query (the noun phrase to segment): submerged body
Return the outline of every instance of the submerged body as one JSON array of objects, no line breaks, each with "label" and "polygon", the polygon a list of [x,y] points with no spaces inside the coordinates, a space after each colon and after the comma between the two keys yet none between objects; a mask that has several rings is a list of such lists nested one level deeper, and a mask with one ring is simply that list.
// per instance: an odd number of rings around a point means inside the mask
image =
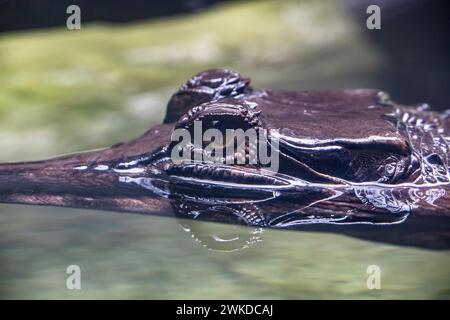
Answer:
[{"label": "submerged body", "polygon": [[[426,105],[411,107],[397,105],[390,101],[385,93],[375,90],[306,91],[292,92],[288,91],[254,90],[249,86],[250,81],[229,70],[210,70],[194,76],[174,94],[169,102],[164,124],[156,126],[135,140],[106,149],[37,162],[0,164],[0,201],[4,202],[81,207],[143,213],[164,214],[172,213],[177,216],[266,227],[314,229],[346,233],[371,239],[438,248],[450,247],[449,223],[450,219],[450,113],[431,112]],[[276,146],[278,166],[276,172],[270,171],[267,163],[210,162],[196,159],[194,154],[206,154],[209,146],[192,142],[186,150],[192,153],[192,161],[179,163],[173,160],[173,152],[179,145],[171,138],[175,129],[193,133],[196,122],[202,122],[204,131],[213,129],[220,133],[229,128],[267,132],[267,140],[255,142],[259,145]],[[232,144],[237,151],[239,146],[233,141],[214,141],[215,152]],[[239,155],[245,156],[252,152],[252,142],[243,142]],[[372,229],[381,224],[385,229]]]}]

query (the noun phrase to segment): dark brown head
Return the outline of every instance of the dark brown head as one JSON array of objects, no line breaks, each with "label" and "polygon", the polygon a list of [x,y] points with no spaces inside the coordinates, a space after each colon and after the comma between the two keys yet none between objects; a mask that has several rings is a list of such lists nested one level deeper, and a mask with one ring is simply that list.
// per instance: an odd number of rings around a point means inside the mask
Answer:
[{"label": "dark brown head", "polygon": [[[355,217],[357,212],[365,217],[374,210],[394,215],[394,220],[398,221],[397,212],[409,212],[423,202],[422,210],[439,210],[435,202],[446,194],[440,187],[449,183],[449,113],[441,115],[421,108],[408,108],[393,104],[379,90],[298,91],[251,90],[249,80],[230,70],[210,70],[198,74],[191,79],[170,99],[164,124],[156,126],[135,140],[106,149],[38,162],[6,164],[0,165],[0,202],[9,202],[84,207],[138,212],[171,211],[167,208],[180,208],[187,205],[213,208],[216,214],[237,203],[232,212],[244,215],[246,222],[250,216],[240,206],[242,201],[254,203],[276,198],[276,206],[271,203],[265,210],[273,214],[272,225],[280,225],[291,219],[277,220],[284,208],[291,211],[295,221],[299,212],[317,220]],[[189,156],[189,161],[177,162],[172,156],[181,150]],[[181,131],[190,136],[181,147],[179,139],[173,136]],[[228,130],[244,132],[244,139],[227,135]],[[229,149],[233,152],[222,157],[219,153]],[[182,199],[182,203],[172,206],[173,199]],[[414,190],[422,187],[426,188],[424,195]],[[386,221],[381,214],[369,216]],[[256,136],[246,136],[247,132],[254,132]],[[288,207],[294,203],[301,208]],[[266,152],[267,158],[260,158]]]},{"label": "dark brown head", "polygon": [[[168,107],[168,114],[174,114],[185,108],[185,113],[175,121],[175,130],[185,129],[192,139],[184,146],[191,154],[192,163],[173,164],[167,165],[169,175],[180,175],[191,178],[192,183],[195,178],[219,182],[218,172],[225,177],[223,182],[237,181],[254,184],[264,180],[268,183],[285,184],[287,180],[309,183],[347,184],[358,183],[372,183],[395,184],[413,180],[420,176],[420,158],[412,143],[402,119],[403,109],[387,101],[385,93],[375,90],[307,91],[295,92],[260,90],[240,94],[236,96],[214,98],[191,106],[197,94],[196,90],[191,94],[189,90],[182,89],[182,93],[190,103],[184,107],[171,110],[173,98]],[[261,147],[277,153],[270,158],[277,161],[276,172],[267,172],[268,164],[260,161],[243,163],[221,161],[213,163],[202,161],[202,155],[206,156],[213,148],[215,153],[226,154],[225,150],[233,144],[235,149],[234,155],[248,157],[252,151],[259,153]],[[227,134],[229,130],[255,131],[257,135],[256,140],[251,141],[246,135],[245,140],[227,139]],[[221,133],[224,138],[203,137],[212,130]],[[180,146],[176,141],[170,144],[169,151]],[[187,83],[198,83],[197,76]],[[210,79],[205,72],[200,75],[206,79]],[[214,70],[212,75],[216,75],[218,71]],[[233,79],[241,79],[237,76]]]}]

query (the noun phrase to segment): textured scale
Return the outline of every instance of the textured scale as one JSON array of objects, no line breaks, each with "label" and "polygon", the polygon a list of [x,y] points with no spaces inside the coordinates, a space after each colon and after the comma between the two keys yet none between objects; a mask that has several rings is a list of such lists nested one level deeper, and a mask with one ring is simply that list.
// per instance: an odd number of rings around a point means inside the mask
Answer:
[{"label": "textured scale", "polygon": [[[306,91],[278,91],[267,89],[251,89],[249,80],[230,70],[216,69],[202,72],[188,80],[169,100],[165,120],[136,139],[101,150],[70,155],[43,161],[0,164],[0,202],[88,208],[162,215],[249,225],[255,227],[239,244],[245,247],[260,240],[260,227],[291,228],[336,232],[378,241],[440,249],[450,248],[450,110],[443,113],[431,111],[427,105],[404,106],[393,103],[383,91],[369,89]],[[192,133],[195,121],[217,125],[218,130],[235,129],[265,131],[268,136],[246,144],[233,155],[247,159],[257,151],[256,144],[268,147],[278,140],[279,170],[269,173],[267,163],[207,163],[201,159],[188,163],[177,163],[171,160],[171,153],[176,144],[171,138],[174,129],[185,129]],[[187,151],[193,154],[206,154],[205,147],[188,144]]]}]

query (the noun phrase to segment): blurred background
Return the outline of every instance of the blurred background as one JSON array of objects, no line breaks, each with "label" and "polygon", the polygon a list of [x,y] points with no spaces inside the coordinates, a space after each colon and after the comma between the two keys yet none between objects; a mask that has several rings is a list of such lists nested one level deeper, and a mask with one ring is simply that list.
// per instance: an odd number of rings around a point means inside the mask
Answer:
[{"label": "blurred background", "polygon": [[[209,68],[231,68],[252,79],[253,86],[292,89],[351,88],[371,87],[387,90],[395,101],[408,104],[426,102],[439,111],[450,108],[450,13],[445,0],[286,0],[268,1],[171,0],[159,1],[137,0],[0,0],[0,161],[40,159],[59,154],[107,146],[136,137],[152,126],[162,121],[166,104],[172,93],[192,75]],[[266,230],[263,242],[250,249],[227,255],[209,251],[189,239],[175,220],[83,210],[0,205],[0,296],[11,298],[360,298],[450,298],[450,253],[398,247],[332,235]],[[81,265],[86,281],[81,292],[70,292],[65,289],[65,268],[72,263]],[[368,291],[365,285],[367,264],[379,264],[386,276],[382,292]],[[381,7],[381,30],[370,30],[366,28],[367,8],[372,3]],[[66,8],[74,3],[81,8],[81,30],[68,30]],[[202,222],[196,225],[200,233],[210,231],[211,224]],[[248,228],[237,228],[237,232],[248,233]]]}]

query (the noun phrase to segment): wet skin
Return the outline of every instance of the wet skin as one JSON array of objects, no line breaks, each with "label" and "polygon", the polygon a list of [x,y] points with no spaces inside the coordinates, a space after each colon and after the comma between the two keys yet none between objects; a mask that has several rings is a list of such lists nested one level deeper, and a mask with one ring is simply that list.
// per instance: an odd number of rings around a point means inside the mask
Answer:
[{"label": "wet skin", "polygon": [[[328,91],[288,91],[252,90],[249,80],[230,70],[209,70],[194,76],[173,95],[168,104],[164,123],[154,127],[135,140],[100,150],[61,157],[43,161],[0,164],[0,202],[75,207],[165,215],[266,227],[289,228],[338,232],[369,239],[434,248],[450,248],[450,177],[449,172],[450,112],[438,113],[429,110],[426,105],[411,107],[398,105],[390,101],[386,93],[367,89]],[[268,145],[273,137],[279,140],[279,171],[270,173],[266,163],[236,164],[198,162],[188,163],[173,163],[171,153],[178,144],[170,139],[174,129],[193,131],[195,121],[202,121],[203,129],[242,129],[269,130]],[[197,148],[191,152],[205,152]],[[245,152],[251,147],[244,145]]]}]

